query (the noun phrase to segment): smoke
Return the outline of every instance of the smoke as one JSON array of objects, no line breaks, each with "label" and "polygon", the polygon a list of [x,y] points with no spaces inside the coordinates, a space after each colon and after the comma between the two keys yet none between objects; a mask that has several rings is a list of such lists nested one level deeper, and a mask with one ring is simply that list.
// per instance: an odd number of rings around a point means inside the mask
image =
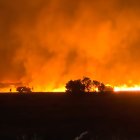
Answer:
[{"label": "smoke", "polygon": [[140,67],[139,57],[140,47],[140,43],[139,39],[140,35],[140,20],[139,16],[140,12],[139,8],[140,2],[132,0],[123,1],[119,0],[110,0],[106,1],[102,0],[95,1],[89,0],[79,0],[75,1],[67,0],[20,0],[22,1],[14,0],[6,0],[4,1],[0,1],[0,82],[22,82],[34,86],[43,87],[47,86],[48,90],[61,87],[70,79],[79,78],[86,76],[102,81],[106,83],[115,84],[134,83],[132,84],[140,83],[140,80],[138,79]]}]

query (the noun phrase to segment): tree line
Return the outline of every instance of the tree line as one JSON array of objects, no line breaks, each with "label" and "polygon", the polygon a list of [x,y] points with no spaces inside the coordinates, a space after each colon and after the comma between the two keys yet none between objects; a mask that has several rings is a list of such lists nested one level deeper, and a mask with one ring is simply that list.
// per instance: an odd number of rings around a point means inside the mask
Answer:
[{"label": "tree line", "polygon": [[107,91],[113,91],[113,87],[109,86],[107,86],[103,83],[96,80],[92,80],[88,77],[83,77],[83,79],[73,80],[71,80],[67,82],[65,87],[66,89],[66,93],[74,94],[78,93],[77,94],[81,93],[94,92],[101,92],[99,93]]}]

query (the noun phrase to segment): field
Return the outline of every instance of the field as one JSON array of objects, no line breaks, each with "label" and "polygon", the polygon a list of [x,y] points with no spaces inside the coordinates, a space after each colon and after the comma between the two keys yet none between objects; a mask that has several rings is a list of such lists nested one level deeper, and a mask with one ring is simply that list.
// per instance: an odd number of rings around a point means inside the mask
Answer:
[{"label": "field", "polygon": [[[21,94],[15,94],[17,93],[10,94],[6,93],[4,94],[0,93],[0,139],[2,140],[6,139],[13,140],[74,140],[75,137],[86,131],[88,131],[87,137],[90,137],[94,140],[136,140],[140,139],[140,93],[133,92],[135,93],[123,93],[111,94],[97,95],[89,94],[91,95],[73,96],[67,95],[64,93],[43,93]],[[89,138],[84,138],[87,140]]]}]

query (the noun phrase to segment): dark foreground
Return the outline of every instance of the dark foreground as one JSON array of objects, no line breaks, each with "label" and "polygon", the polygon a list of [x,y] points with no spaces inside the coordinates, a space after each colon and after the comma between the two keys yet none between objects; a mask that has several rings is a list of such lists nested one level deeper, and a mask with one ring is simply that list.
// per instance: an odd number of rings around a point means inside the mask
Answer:
[{"label": "dark foreground", "polygon": [[88,140],[88,138],[95,140],[140,140],[140,93],[128,94],[124,93],[120,94],[92,95],[72,96],[60,93],[60,94],[11,94],[6,94],[0,94],[0,140],[8,139],[11,140],[73,140],[83,132],[87,131],[89,133],[85,136],[85,140]]}]

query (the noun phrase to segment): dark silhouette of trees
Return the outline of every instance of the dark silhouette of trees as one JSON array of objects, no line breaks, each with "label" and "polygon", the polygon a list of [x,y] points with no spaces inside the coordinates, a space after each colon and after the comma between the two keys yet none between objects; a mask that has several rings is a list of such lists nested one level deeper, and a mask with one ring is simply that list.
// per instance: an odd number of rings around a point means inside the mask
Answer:
[{"label": "dark silhouette of trees", "polygon": [[93,86],[98,87],[100,84],[100,82],[96,80],[93,80]]},{"label": "dark silhouette of trees", "polygon": [[31,88],[23,86],[24,87],[17,87],[17,89],[16,90],[20,93],[28,93],[32,92],[31,89]]},{"label": "dark silhouette of trees", "polygon": [[98,90],[99,92],[103,92],[104,91],[106,86],[102,83],[96,80],[93,80],[93,86],[95,87],[95,91]]},{"label": "dark silhouette of trees", "polygon": [[101,84],[98,86],[98,91],[100,92],[104,92],[106,87],[103,83],[99,83]]},{"label": "dark silhouette of trees", "polygon": [[65,88],[66,86],[66,91],[67,93],[71,93],[72,95],[72,93],[77,94],[85,92],[85,86],[86,85],[82,84],[81,80],[71,80],[66,84]]},{"label": "dark silhouette of trees", "polygon": [[107,92],[111,91],[112,93],[113,89],[114,88],[106,86],[105,84],[96,80],[93,80],[93,81],[89,78],[88,77],[84,77],[81,81],[81,79],[77,80],[71,80],[67,83],[65,87],[66,87],[66,92],[68,93],[72,93],[76,94],[80,93],[93,92],[101,92],[99,93],[103,92]]},{"label": "dark silhouette of trees", "polygon": [[81,82],[83,82],[81,83],[85,85],[85,91],[87,92],[91,92],[92,86],[92,80],[90,78],[86,77],[84,77]]}]

